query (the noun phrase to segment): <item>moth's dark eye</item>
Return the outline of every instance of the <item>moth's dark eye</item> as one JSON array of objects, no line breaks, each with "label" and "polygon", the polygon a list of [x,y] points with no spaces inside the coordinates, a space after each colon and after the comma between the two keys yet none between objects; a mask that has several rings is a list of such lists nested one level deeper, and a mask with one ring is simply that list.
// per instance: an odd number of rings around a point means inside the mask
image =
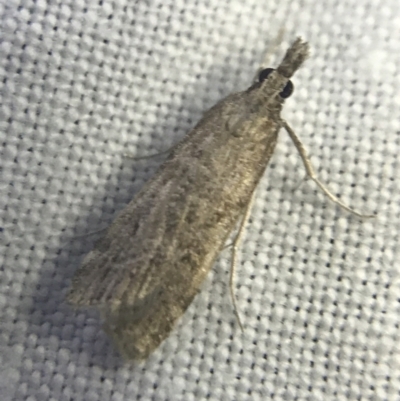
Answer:
[{"label": "moth's dark eye", "polygon": [[271,73],[271,72],[275,70],[271,68],[268,68],[264,69],[260,72],[259,77],[259,82],[263,82]]},{"label": "moth's dark eye", "polygon": [[289,80],[284,88],[280,93],[279,95],[283,98],[285,99],[287,98],[293,93],[294,87],[293,83]]}]

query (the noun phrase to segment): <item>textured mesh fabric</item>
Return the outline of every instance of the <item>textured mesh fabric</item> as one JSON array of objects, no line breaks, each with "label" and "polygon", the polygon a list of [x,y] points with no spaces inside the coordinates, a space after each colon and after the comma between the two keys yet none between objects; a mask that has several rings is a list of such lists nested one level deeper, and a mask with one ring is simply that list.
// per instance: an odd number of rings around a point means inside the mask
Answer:
[{"label": "textured mesh fabric", "polygon": [[[400,88],[400,9],[398,0],[202,1],[1,0],[0,4],[1,27],[0,50],[0,164],[1,201],[0,256],[0,400],[59,401],[186,400],[396,400],[400,399],[399,306],[400,282],[399,214]],[[157,168],[163,157],[140,160],[126,158],[125,153],[140,157],[166,150],[180,139],[201,117],[203,112],[228,93],[246,88],[281,27],[285,29],[284,39],[270,63],[273,67],[296,35],[310,42],[312,56],[294,77],[295,92],[286,103],[283,114],[305,144],[321,180],[345,202],[360,211],[378,213],[375,219],[361,220],[337,208],[309,181],[298,186],[304,175],[303,163],[284,131],[270,165],[260,183],[241,249],[235,289],[245,330],[242,334],[233,315],[228,288],[230,249],[223,251],[202,289],[169,338],[142,364],[123,362],[102,330],[98,313],[90,310],[73,311],[63,300],[74,272],[101,233],[95,232],[107,226]]]}]

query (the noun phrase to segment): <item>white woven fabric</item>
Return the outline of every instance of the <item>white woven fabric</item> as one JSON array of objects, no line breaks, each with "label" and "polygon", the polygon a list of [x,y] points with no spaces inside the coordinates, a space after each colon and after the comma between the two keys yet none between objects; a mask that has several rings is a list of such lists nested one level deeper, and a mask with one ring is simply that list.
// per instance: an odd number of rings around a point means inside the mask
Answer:
[{"label": "white woven fabric", "polygon": [[[218,0],[198,1],[1,0],[0,5],[1,169],[0,400],[37,401],[216,400],[400,400],[399,306],[400,152],[400,10],[398,0],[308,0],[296,1]],[[201,118],[201,114],[229,92],[245,89],[281,27],[285,29],[284,39],[271,63],[272,67],[298,34],[311,43],[312,56],[293,79],[296,90],[285,106],[284,115],[306,145],[319,176],[336,195],[359,211],[379,213],[377,219],[361,220],[332,205],[310,181],[296,188],[305,174],[301,160],[287,135],[282,131],[271,165],[260,183],[251,217],[241,249],[235,290],[246,331],[242,335],[234,318],[228,290],[230,250],[224,250],[196,299],[169,338],[142,365],[123,362],[102,330],[98,314],[89,310],[75,311],[63,302],[72,275],[101,233],[86,234],[106,227],[155,170],[162,159],[131,160],[124,153],[142,156],[165,150],[178,141]]]}]

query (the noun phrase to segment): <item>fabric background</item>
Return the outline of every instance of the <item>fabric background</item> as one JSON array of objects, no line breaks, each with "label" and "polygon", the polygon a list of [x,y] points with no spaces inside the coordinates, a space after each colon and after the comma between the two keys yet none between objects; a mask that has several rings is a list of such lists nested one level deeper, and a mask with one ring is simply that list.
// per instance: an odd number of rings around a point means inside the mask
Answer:
[{"label": "fabric background", "polygon": [[[400,400],[399,306],[400,282],[399,251],[400,51],[400,8],[398,0],[202,1],[2,0],[0,5],[1,177],[0,400],[58,401],[187,400]],[[166,150],[184,136],[206,110],[228,93],[247,88],[265,52],[283,26],[285,38],[270,63],[273,67],[296,36],[301,35],[311,44],[312,56],[294,77],[295,93],[286,103],[283,114],[304,142],[320,178],[348,204],[360,211],[379,214],[375,219],[360,220],[332,204],[310,181],[300,184],[304,174],[302,162],[285,132],[281,133],[276,152],[259,188],[241,250],[235,290],[246,331],[242,335],[234,318],[228,290],[230,250],[223,251],[200,292],[171,335],[149,359],[141,364],[124,362],[102,330],[97,311],[73,310],[63,300],[74,272],[101,232],[155,171],[163,157],[140,160],[126,158],[126,153],[142,156]]]}]

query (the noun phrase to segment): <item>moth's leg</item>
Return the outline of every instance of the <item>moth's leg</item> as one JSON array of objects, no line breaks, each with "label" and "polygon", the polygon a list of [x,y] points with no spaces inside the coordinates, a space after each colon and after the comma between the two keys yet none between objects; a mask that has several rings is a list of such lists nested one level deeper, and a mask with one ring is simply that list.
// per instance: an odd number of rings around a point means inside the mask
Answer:
[{"label": "moth's leg", "polygon": [[367,215],[357,212],[343,203],[329,191],[325,185],[318,179],[314,170],[311,163],[304,146],[299,138],[288,124],[286,121],[282,121],[282,125],[288,133],[290,137],[297,149],[301,157],[306,170],[307,174],[319,187],[330,200],[337,204],[344,209],[354,214],[359,217],[374,217],[377,215]]},{"label": "moth's leg", "polygon": [[283,40],[284,34],[286,29],[282,26],[279,30],[275,38],[270,47],[265,55],[260,67],[258,69],[253,79],[253,83],[258,81],[258,78],[261,71],[266,68],[269,67],[269,60],[272,54],[276,53],[277,48],[280,46]]},{"label": "moth's leg", "polygon": [[235,274],[237,262],[237,258],[238,246],[241,241],[247,221],[249,219],[254,199],[255,190],[254,190],[244,212],[242,220],[236,236],[232,244],[231,268],[230,273],[230,279],[229,284],[231,297],[235,315],[242,331],[244,331],[242,323],[240,317],[238,309],[234,292],[234,284]]}]

